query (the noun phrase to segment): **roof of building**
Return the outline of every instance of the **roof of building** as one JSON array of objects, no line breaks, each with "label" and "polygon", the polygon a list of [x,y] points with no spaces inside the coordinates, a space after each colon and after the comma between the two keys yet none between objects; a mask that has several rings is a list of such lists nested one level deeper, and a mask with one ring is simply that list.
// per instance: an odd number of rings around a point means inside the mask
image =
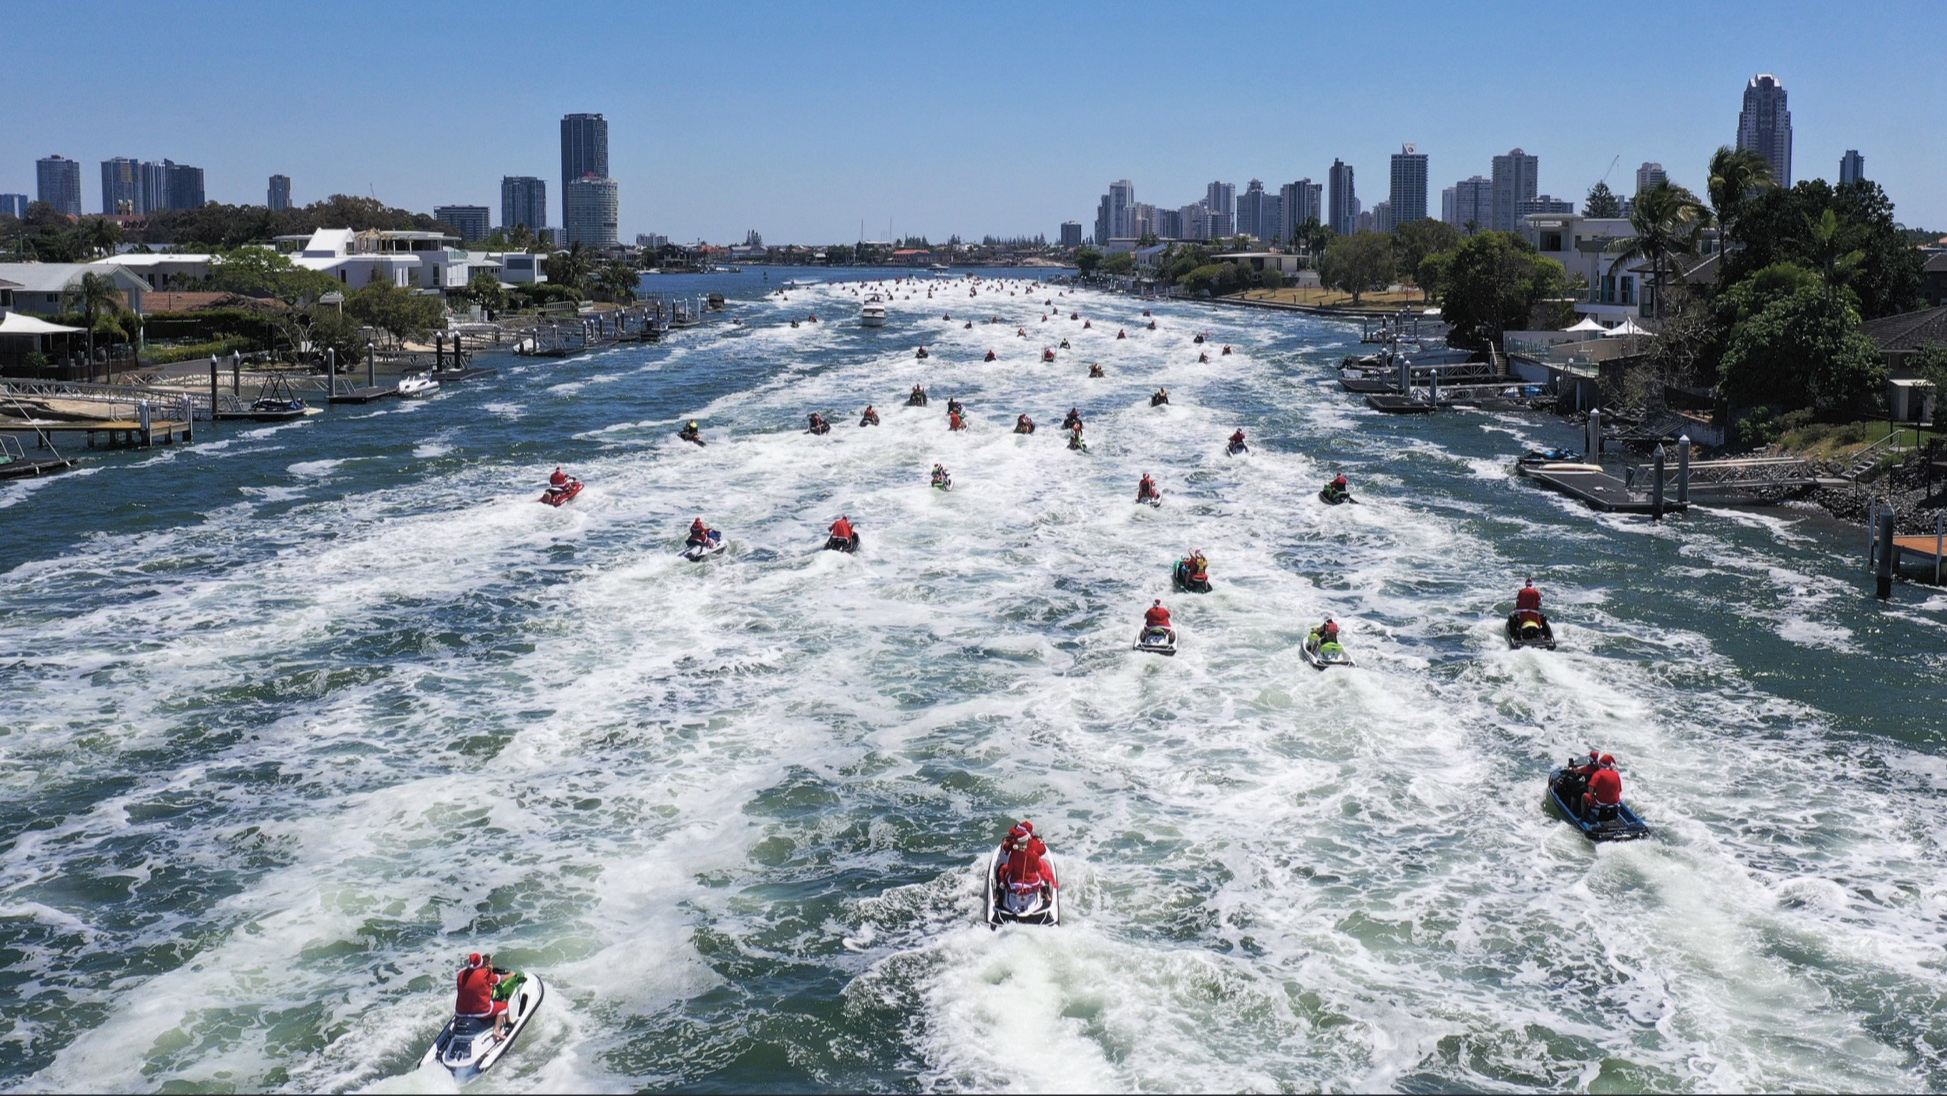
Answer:
[{"label": "roof of building", "polygon": [[142,271],[166,264],[207,264],[213,259],[213,255],[196,253],[166,253],[128,253],[91,260],[90,265],[115,265],[138,271]]},{"label": "roof of building", "polygon": [[81,263],[0,263],[0,277],[15,282],[15,288],[28,292],[62,292],[78,281],[84,274],[106,275],[122,288],[146,291],[152,288],[137,275],[120,264],[101,265]]},{"label": "roof of building", "polygon": [[1930,273],[1947,272],[1947,250],[1929,255],[1924,263],[1923,272]]},{"label": "roof of building", "polygon": [[[1687,265],[1683,267],[1681,281],[1686,285],[1714,284],[1718,282],[1722,252],[1714,252],[1711,254],[1689,260]],[[1655,263],[1648,259],[1626,268],[1631,272],[1646,275],[1655,275]]]},{"label": "roof of building", "polygon": [[1870,320],[1862,324],[1862,332],[1874,340],[1882,352],[1916,350],[1928,345],[1947,346],[1947,305]]}]

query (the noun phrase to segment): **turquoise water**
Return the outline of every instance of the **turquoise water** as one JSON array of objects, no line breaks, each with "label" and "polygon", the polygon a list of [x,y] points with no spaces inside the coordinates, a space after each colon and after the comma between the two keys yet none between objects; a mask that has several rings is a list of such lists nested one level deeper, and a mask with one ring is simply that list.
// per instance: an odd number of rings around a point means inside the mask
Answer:
[{"label": "turquoise water", "polygon": [[[227,425],[186,447],[92,457],[83,470],[0,490],[0,1083],[17,1090],[452,1090],[416,1063],[450,1008],[452,973],[469,950],[542,974],[552,991],[532,1030],[478,1090],[1941,1090],[1947,1081],[1939,837],[1944,597],[1910,585],[1874,602],[1860,534],[1789,509],[1702,510],[1663,523],[1594,514],[1509,474],[1524,445],[1574,443],[1567,426],[1532,415],[1377,416],[1335,385],[1356,329],[1305,318],[1163,304],[1150,332],[1135,301],[928,279],[894,290],[888,327],[859,328],[853,271],[647,279],[665,293],[727,292],[730,322],[572,360],[501,360],[499,373],[423,402],[344,407],[295,425]],[[1064,865],[1067,924],[991,933],[979,925],[979,859],[1015,818],[1033,818]],[[1591,745],[1615,753],[1655,840],[1596,849],[1540,806],[1546,769]],[[1524,576],[1545,590],[1561,650],[1508,652],[1498,622]],[[1318,674],[1297,653],[1306,627],[1330,613],[1360,666]],[[1182,650],[1165,660],[1128,649],[1152,597],[1175,610]],[[675,558],[691,517],[724,529],[731,550],[700,566]],[[1214,593],[1171,594],[1169,563],[1192,547],[1210,555]],[[590,485],[560,511],[533,502],[556,462]],[[817,550],[839,512],[860,524],[859,556]],[[1056,426],[1070,405],[1087,415],[1088,454],[1066,452]],[[1326,508],[1315,491],[1342,468],[1363,504]],[[1165,493],[1160,509],[1131,504],[1145,471]],[[945,397],[966,401],[972,429],[945,430]],[[1222,439],[1242,425],[1255,452],[1228,460]],[[673,437],[685,418],[702,420],[707,449]],[[927,488],[934,461],[953,471],[951,494]],[[822,439],[801,431],[814,409],[835,423]],[[854,426],[869,401],[885,425]]]}]

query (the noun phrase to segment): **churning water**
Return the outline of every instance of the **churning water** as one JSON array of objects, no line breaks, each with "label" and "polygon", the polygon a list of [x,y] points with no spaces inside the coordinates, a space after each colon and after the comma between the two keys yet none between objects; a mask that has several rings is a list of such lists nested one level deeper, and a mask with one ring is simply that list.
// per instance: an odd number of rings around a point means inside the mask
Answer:
[{"label": "churning water", "polygon": [[[1161,304],[1152,332],[1129,299],[941,279],[899,285],[885,329],[859,327],[857,285],[824,271],[779,299],[779,272],[657,284],[729,293],[731,322],[570,360],[504,360],[497,376],[423,402],[340,409],[303,424],[242,427],[0,491],[0,1076],[16,1090],[450,1090],[418,1057],[444,1021],[459,958],[480,949],[550,980],[548,1005],[484,1090],[1940,1089],[1947,1086],[1939,721],[1945,599],[1905,586],[1883,607],[1859,567],[1860,539],[1789,510],[1699,511],[1661,524],[1593,514],[1508,474],[1523,445],[1573,442],[1552,419],[1471,413],[1389,419],[1337,389],[1333,369],[1357,331],[1305,318]],[[1042,828],[1065,869],[1067,924],[990,933],[978,923],[980,856],[1017,817]],[[1655,840],[1597,849],[1541,807],[1549,765],[1593,745],[1616,754]],[[1562,649],[1508,652],[1497,626],[1523,576],[1545,589]],[[1359,667],[1315,673],[1296,651],[1307,626],[1334,615]],[[1129,650],[1152,597],[1175,610],[1182,652],[1168,660]],[[1169,564],[1192,547],[1210,555],[1214,593],[1170,594]],[[698,566],[675,556],[692,516],[725,530],[730,551]],[[556,462],[590,486],[560,511],[533,501]],[[840,512],[860,526],[858,556],[818,550]],[[1056,424],[1071,405],[1086,415],[1089,452],[1068,452]],[[1342,468],[1363,504],[1326,508],[1316,489]],[[1160,509],[1132,505],[1145,471],[1163,488]],[[946,397],[965,401],[972,428],[947,432]],[[1226,459],[1223,438],[1242,425],[1255,451]],[[706,449],[673,437],[686,417],[702,421]],[[951,494],[927,488],[933,462],[953,472]],[[833,419],[828,437],[802,431],[809,411]]]}]

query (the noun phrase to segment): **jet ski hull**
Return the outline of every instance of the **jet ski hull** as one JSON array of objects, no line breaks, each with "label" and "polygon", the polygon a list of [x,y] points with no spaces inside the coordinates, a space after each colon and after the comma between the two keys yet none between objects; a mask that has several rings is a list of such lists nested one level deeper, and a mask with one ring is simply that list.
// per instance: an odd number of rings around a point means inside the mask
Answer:
[{"label": "jet ski hull", "polygon": [[1518,620],[1519,612],[1508,617],[1505,623],[1504,632],[1510,648],[1517,649],[1530,647],[1551,650],[1555,649],[1556,642],[1552,632],[1552,627],[1545,617],[1542,617],[1539,632],[1531,635],[1525,634],[1520,630]]},{"label": "jet ski hull", "polygon": [[1329,505],[1339,505],[1344,503],[1357,501],[1347,492],[1333,493],[1328,489],[1324,489],[1319,492],[1319,499]]},{"label": "jet ski hull", "polygon": [[558,490],[551,487],[545,491],[538,501],[555,507],[559,507],[577,496],[583,490],[583,484],[577,480],[573,480],[566,487]]},{"label": "jet ski hull", "polygon": [[682,558],[693,562],[700,561],[708,557],[722,552],[727,546],[721,536],[720,531],[710,529],[708,542],[704,543],[688,543],[681,553]]},{"label": "jet ski hull", "polygon": [[1173,583],[1177,588],[1191,592],[1206,593],[1210,592],[1212,587],[1207,575],[1199,579],[1192,575],[1183,561],[1179,560],[1173,567],[1172,574]]},{"label": "jet ski hull", "polygon": [[1565,769],[1556,769],[1551,772],[1548,782],[1548,796],[1560,813],[1593,842],[1637,840],[1651,836],[1652,830],[1624,803],[1618,803],[1612,813],[1604,811],[1604,818],[1585,818],[1578,809],[1571,808],[1568,800],[1572,796],[1579,804],[1580,792],[1572,787],[1564,789]]},{"label": "jet ski hull", "polygon": [[1321,671],[1336,666],[1352,666],[1356,665],[1353,659],[1340,648],[1337,652],[1322,650],[1323,646],[1316,633],[1308,635],[1302,647],[1303,655],[1310,664]]},{"label": "jet ski hull", "polygon": [[528,974],[509,1000],[507,1012],[508,1018],[504,1037],[497,1042],[491,1039],[492,1018],[452,1017],[421,1060],[422,1067],[437,1063],[450,1071],[456,1081],[465,1082],[493,1068],[513,1047],[538,1010],[545,996],[546,988],[539,976]]},{"label": "jet ski hull", "polygon": [[860,537],[855,531],[850,538],[840,538],[836,536],[829,536],[824,549],[850,553],[855,553],[860,545]]},{"label": "jet ski hull", "polygon": [[[1004,923],[1059,926],[1061,914],[1060,886],[1045,889],[1039,904],[1027,911],[1018,913],[1007,909],[1001,899],[1006,893],[999,877],[1007,858],[998,845],[990,856],[985,879],[985,921],[991,929],[997,929]],[[1043,854],[1043,858],[1059,882],[1060,876],[1052,855]]]},{"label": "jet ski hull", "polygon": [[1173,656],[1177,650],[1176,638],[1173,629],[1149,627],[1145,627],[1138,635],[1134,644],[1136,650],[1168,656]]}]

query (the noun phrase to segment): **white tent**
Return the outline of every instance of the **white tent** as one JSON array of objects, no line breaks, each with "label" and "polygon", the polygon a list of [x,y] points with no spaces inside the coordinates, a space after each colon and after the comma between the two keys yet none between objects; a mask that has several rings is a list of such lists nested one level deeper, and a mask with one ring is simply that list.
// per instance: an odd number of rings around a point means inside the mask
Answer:
[{"label": "white tent", "polygon": [[1605,332],[1607,331],[1594,317],[1590,316],[1563,330],[1568,333],[1589,332]]},{"label": "white tent", "polygon": [[18,312],[0,313],[0,335],[34,336],[82,332],[83,328],[54,324]]},{"label": "white tent", "polygon": [[1622,323],[1606,332],[1608,336],[1650,336],[1654,333],[1635,324],[1632,319],[1626,317]]}]

